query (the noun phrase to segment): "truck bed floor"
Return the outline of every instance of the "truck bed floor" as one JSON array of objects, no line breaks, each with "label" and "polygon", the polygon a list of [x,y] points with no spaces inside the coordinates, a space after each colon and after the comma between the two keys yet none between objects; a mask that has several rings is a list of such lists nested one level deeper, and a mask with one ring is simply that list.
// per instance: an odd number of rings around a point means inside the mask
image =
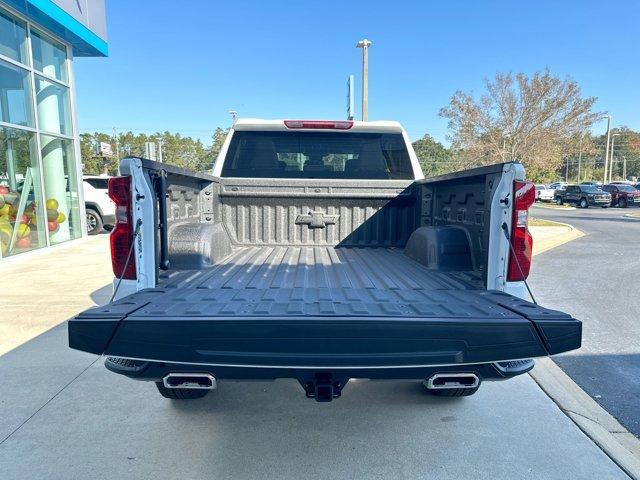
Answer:
[{"label": "truck bed floor", "polygon": [[402,250],[390,248],[359,248],[263,246],[253,246],[240,248],[218,264],[206,269],[172,271],[161,277],[158,288],[165,292],[138,314],[170,316],[230,315],[255,316],[273,315],[400,316],[419,316],[452,313],[447,305],[456,305],[456,311],[468,302],[468,296],[454,294],[458,291],[479,289],[479,280],[471,274],[452,274],[430,270],[403,254]]}]

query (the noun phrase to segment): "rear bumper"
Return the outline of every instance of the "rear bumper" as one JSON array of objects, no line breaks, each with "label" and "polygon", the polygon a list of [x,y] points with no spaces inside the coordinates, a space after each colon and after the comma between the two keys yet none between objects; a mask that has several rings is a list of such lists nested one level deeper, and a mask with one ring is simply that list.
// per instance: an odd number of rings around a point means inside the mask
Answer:
[{"label": "rear bumper", "polygon": [[507,294],[489,291],[474,293],[477,297],[475,318],[469,309],[456,315],[420,318],[330,317],[275,318],[205,317],[179,317],[128,315],[146,304],[142,292],[114,304],[85,312],[69,322],[69,347],[88,352],[155,363],[189,365],[199,368],[267,370],[279,372],[341,370],[371,378],[371,371],[379,371],[380,378],[396,378],[393,370],[422,369],[472,365],[545,356],[579,348],[581,341],[581,322],[564,313],[545,309]]},{"label": "rear bumper", "polygon": [[331,375],[331,377],[348,379],[357,378],[376,380],[423,380],[431,377],[437,373],[474,373],[483,381],[505,380],[530,371],[534,365],[533,359],[511,362],[421,367],[365,368],[339,368],[315,369],[259,367],[202,365],[143,361],[116,357],[107,357],[105,361],[106,368],[113,372],[137,380],[158,382],[171,373],[206,373],[217,379],[230,380],[273,380],[281,378],[292,378],[302,382],[313,377],[319,372]]}]

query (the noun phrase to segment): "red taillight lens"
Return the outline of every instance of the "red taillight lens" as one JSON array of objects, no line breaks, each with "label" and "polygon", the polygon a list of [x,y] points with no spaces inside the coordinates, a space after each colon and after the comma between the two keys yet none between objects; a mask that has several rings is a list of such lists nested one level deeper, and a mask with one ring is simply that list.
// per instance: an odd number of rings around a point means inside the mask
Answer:
[{"label": "red taillight lens", "polygon": [[349,130],[353,125],[353,121],[333,121],[311,120],[285,120],[284,123],[287,128],[292,129],[328,129]]},{"label": "red taillight lens", "polygon": [[532,182],[518,181],[514,181],[513,196],[514,200],[512,217],[511,240],[512,249],[509,258],[507,277],[507,281],[521,281],[526,279],[529,275],[531,263],[533,239],[527,227],[528,219],[528,209],[535,201],[535,186]]},{"label": "red taillight lens", "polygon": [[122,176],[120,177],[114,177],[109,179],[108,188],[109,196],[114,202],[116,206],[116,218],[115,225],[110,235],[110,241],[112,264],[112,268],[115,276],[119,278],[128,279],[137,279],[135,256],[132,254],[125,270],[125,265],[129,251],[134,240],[133,235],[133,225],[131,207],[131,176]]}]

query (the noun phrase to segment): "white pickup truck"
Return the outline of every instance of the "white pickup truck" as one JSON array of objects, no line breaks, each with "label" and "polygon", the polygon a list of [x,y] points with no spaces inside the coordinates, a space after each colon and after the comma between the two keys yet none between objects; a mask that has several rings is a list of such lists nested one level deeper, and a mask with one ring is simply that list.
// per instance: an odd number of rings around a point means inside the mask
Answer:
[{"label": "white pickup truck", "polygon": [[163,396],[174,399],[201,398],[221,380],[292,378],[298,380],[307,396],[323,402],[337,398],[351,378],[418,380],[424,382],[428,392],[443,396],[465,396],[476,392],[483,380],[503,380],[526,372],[534,366],[533,358],[580,348],[582,323],[568,315],[532,304],[525,282],[531,266],[532,240],[527,228],[527,211],[536,198],[534,184],[524,181],[524,168],[518,163],[497,164],[425,179],[407,135],[398,122],[371,122],[243,119],[233,124],[211,174],[200,174],[139,158],[126,158],[121,165],[122,176],[110,180],[110,195],[116,204],[116,223],[110,237],[116,292],[112,303],[85,311],[69,322],[70,347],[106,356],[106,368],[134,379],[154,381]]}]

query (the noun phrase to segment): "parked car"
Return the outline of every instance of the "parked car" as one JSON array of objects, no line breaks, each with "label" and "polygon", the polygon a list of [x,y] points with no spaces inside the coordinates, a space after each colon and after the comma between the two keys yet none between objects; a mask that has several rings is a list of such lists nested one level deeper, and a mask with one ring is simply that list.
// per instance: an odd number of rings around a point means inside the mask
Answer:
[{"label": "parked car", "polygon": [[640,191],[632,186],[627,184],[610,184],[602,186],[602,190],[611,194],[611,206],[617,206],[623,208],[630,206],[636,205],[636,206],[640,205]]},{"label": "parked car", "polygon": [[557,190],[555,193],[555,199],[557,204],[561,205],[566,203],[575,205],[583,208],[587,208],[590,206],[600,206],[605,208],[611,205],[611,194],[605,192],[596,186],[589,184],[585,185],[581,184],[579,185],[569,185],[563,190]]},{"label": "parked car", "polygon": [[115,222],[115,205],[109,197],[108,190],[108,185],[109,177],[103,176],[83,176],[83,186],[86,214],[86,221],[87,231],[89,235],[96,235],[104,229],[111,229]]},{"label": "parked car", "polygon": [[602,184],[602,182],[596,181],[584,181],[579,183],[579,185],[583,185],[587,186],[591,185],[592,186],[601,186]]},{"label": "parked car", "polygon": [[109,187],[119,212],[110,240],[114,273],[119,281],[114,303],[78,314],[68,325],[70,348],[106,355],[107,369],[135,379],[155,382],[160,394],[171,399],[200,398],[224,380],[296,378],[306,396],[322,402],[338,398],[350,378],[413,380],[423,382],[431,394],[450,397],[473,395],[485,380],[504,380],[531,370],[534,358],[580,348],[582,324],[567,314],[530,303],[525,284],[532,261],[532,238],[527,227],[528,209],[535,200],[534,183],[524,181],[525,170],[519,162],[491,165],[425,179],[407,134],[398,122],[371,122],[238,119],[232,127],[210,175],[138,158],[125,158],[119,167],[124,176],[113,178]]},{"label": "parked car", "polygon": [[543,202],[554,202],[554,196],[555,190],[549,188],[543,184],[535,184],[536,194],[536,201]]},{"label": "parked car", "polygon": [[564,189],[568,184],[567,182],[554,182],[548,185],[548,187],[549,189],[554,190]]}]

